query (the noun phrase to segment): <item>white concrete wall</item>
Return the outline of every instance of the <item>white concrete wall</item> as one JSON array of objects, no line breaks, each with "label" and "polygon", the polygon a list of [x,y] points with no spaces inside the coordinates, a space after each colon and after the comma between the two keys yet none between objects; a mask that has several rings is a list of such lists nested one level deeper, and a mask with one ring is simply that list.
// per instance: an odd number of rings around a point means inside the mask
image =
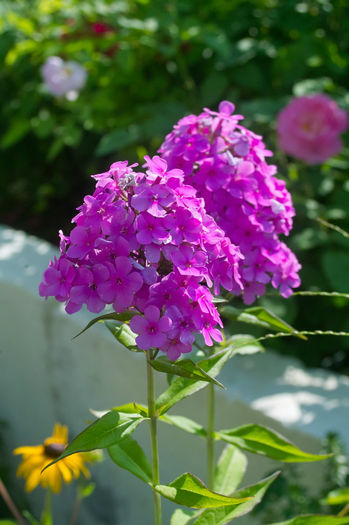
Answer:
[{"label": "white concrete wall", "polygon": [[[131,401],[145,402],[146,395],[144,358],[117,345],[102,325],[97,325],[72,342],[72,338],[93,316],[86,311],[69,317],[58,302],[41,300],[37,291],[42,273],[57,251],[47,243],[6,227],[0,227],[0,418],[8,423],[9,429],[6,435],[6,447],[14,470],[20,460],[11,456],[12,449],[21,445],[34,445],[50,434],[56,420],[68,425],[72,437],[83,429],[90,418],[89,408],[100,410]],[[320,448],[320,440],[329,431],[338,432],[349,448],[348,416],[349,394],[349,378],[317,370],[307,370],[296,360],[268,353],[251,356],[237,356],[228,363],[220,377],[228,390],[217,394],[217,428],[227,428],[253,422],[264,423],[281,432],[307,451],[317,453]],[[93,477],[97,484],[96,492],[84,504],[79,523],[85,525],[152,525],[152,497],[148,487],[128,473],[116,467],[107,457],[103,463],[92,467]],[[205,478],[205,443],[172,427],[160,426],[161,481],[167,483],[186,470]],[[205,424],[206,391],[202,391],[177,405],[171,412],[194,417],[200,423]],[[263,458],[250,455],[246,484],[256,481],[268,471],[281,465]],[[71,491],[67,486],[56,504],[58,525],[67,524],[66,509],[71,502]],[[324,465],[319,463],[302,467],[304,475],[312,483],[320,483]],[[145,449],[149,450],[147,424],[134,433]],[[165,524],[169,523],[169,516],[175,506],[165,501]],[[38,509],[42,496],[41,489],[37,489],[32,496]],[[159,374],[157,381],[158,393],[166,386],[164,378]],[[247,525],[253,523],[247,518],[242,518],[239,523]],[[24,487],[21,480],[17,487]]]}]

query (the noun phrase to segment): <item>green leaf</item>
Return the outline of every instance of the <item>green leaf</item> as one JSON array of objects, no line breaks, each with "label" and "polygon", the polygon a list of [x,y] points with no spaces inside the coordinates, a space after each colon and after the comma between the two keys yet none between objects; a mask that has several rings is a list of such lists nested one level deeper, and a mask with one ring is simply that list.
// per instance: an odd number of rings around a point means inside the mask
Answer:
[{"label": "green leaf", "polygon": [[192,525],[224,525],[228,523],[232,520],[248,513],[261,501],[266,491],[270,485],[276,478],[280,474],[277,472],[254,485],[241,489],[233,495],[242,498],[247,497],[251,499],[238,505],[222,507],[217,509],[209,509],[202,512],[197,520]]},{"label": "green leaf", "polygon": [[159,420],[177,427],[189,433],[198,435],[202,437],[206,437],[207,433],[203,426],[188,418],[183,416],[170,415],[160,415]]},{"label": "green leaf", "polygon": [[270,524],[271,525],[349,525],[349,517],[341,517],[325,515],[302,515],[304,516],[299,516],[287,521]]},{"label": "green leaf", "polygon": [[[281,331],[287,333],[294,333],[295,329],[290,325],[281,319],[266,308],[260,306],[247,308],[243,310],[227,305],[220,308],[220,313],[226,318],[234,320],[267,328],[278,332]],[[306,339],[306,337],[296,333],[295,336]]]},{"label": "green leaf", "polygon": [[118,412],[121,412],[125,414],[138,414],[144,417],[148,417],[148,408],[144,405],[139,404],[135,402],[131,403],[129,403],[115,407],[112,408]]},{"label": "green leaf", "polygon": [[94,492],[96,485],[96,484],[92,482],[82,486],[78,486],[78,494],[80,499],[84,499],[88,497]]},{"label": "green leaf", "polygon": [[247,501],[248,497],[240,498],[234,498],[225,496],[212,491],[207,488],[199,478],[189,473],[185,473],[176,479],[168,485],[157,485],[154,487],[156,491],[169,500],[178,504],[193,508],[213,508],[228,505],[238,505],[243,502]]},{"label": "green leaf", "polygon": [[189,523],[197,513],[197,511],[190,510],[184,509],[176,509],[172,516],[171,517],[170,525],[185,525]]},{"label": "green leaf", "polygon": [[135,314],[136,316],[136,312],[133,312],[127,311],[120,314],[113,312],[105,314],[104,314],[93,319],[87,324],[83,330],[73,337],[73,339],[77,338],[79,336],[91,327],[98,322],[103,322],[107,320],[115,320],[123,322],[130,320]]},{"label": "green leaf", "polygon": [[248,334],[235,334],[229,338],[226,342],[226,348],[231,348],[235,354],[239,354],[243,355],[252,354],[259,352],[264,352],[263,346],[252,336]]},{"label": "green leaf", "polygon": [[72,454],[79,452],[87,452],[96,449],[108,448],[129,436],[145,418],[136,414],[126,416],[113,409],[93,423],[79,434],[66,448],[59,458],[48,465],[49,466]]},{"label": "green leaf", "polygon": [[105,135],[101,139],[97,147],[96,152],[96,156],[101,156],[113,153],[125,147],[138,141],[139,137],[139,127],[135,125],[131,125],[126,129],[122,128],[120,129],[116,129]]},{"label": "green leaf", "polygon": [[189,359],[185,359],[174,362],[170,361],[166,356],[162,356],[155,360],[149,360],[149,364],[156,370],[162,372],[192,379],[196,379],[205,381],[213,383],[220,387],[225,388],[222,384],[213,378],[208,375],[200,366]]},{"label": "green leaf", "polygon": [[31,126],[30,119],[23,116],[18,118],[13,121],[11,125],[6,132],[1,140],[1,148],[5,149],[16,144],[18,142],[29,132]]},{"label": "green leaf", "polygon": [[234,492],[240,484],[244,476],[247,464],[247,458],[239,449],[231,445],[227,445],[224,449],[218,461],[214,477],[213,489],[217,492],[229,496]]},{"label": "green leaf", "polygon": [[[27,510],[24,510],[23,512],[23,516],[27,519],[30,524],[31,525],[40,525],[40,522],[33,517],[31,513]],[[16,524],[17,525],[17,521]]]},{"label": "green leaf", "polygon": [[129,350],[136,352],[144,352],[137,347],[135,339],[136,339],[136,335],[131,329],[128,324],[122,324],[121,326],[111,321],[105,321],[105,324],[114,337],[124,346]]},{"label": "green leaf", "polygon": [[[174,404],[200,390],[209,384],[205,381],[199,380],[194,380],[180,377],[175,379],[166,391],[160,395],[156,402],[156,408],[159,415],[161,415],[168,411]],[[231,357],[233,353],[231,349],[225,349],[207,358],[198,361],[198,364],[202,370],[212,377],[216,377],[219,373],[227,360]]]},{"label": "green leaf", "polygon": [[325,503],[329,505],[344,505],[348,503],[349,503],[349,487],[345,487],[343,488],[337,489],[330,491],[327,495],[325,499]]},{"label": "green leaf", "polygon": [[253,453],[267,456],[273,459],[285,462],[307,462],[316,461],[328,458],[332,455],[319,455],[309,454],[302,451],[281,435],[261,425],[255,424],[250,424],[230,430],[223,430],[216,433],[218,437],[233,445]]},{"label": "green leaf", "polygon": [[323,267],[333,289],[339,292],[347,292],[349,287],[349,259],[347,251],[333,250],[324,253],[322,257],[322,261]]},{"label": "green leaf", "polygon": [[0,520],[0,525],[18,525],[18,522],[10,520]]},{"label": "green leaf", "polygon": [[130,438],[125,439],[119,443],[108,448],[109,454],[114,463],[115,463],[122,468],[130,472],[145,482],[151,484],[152,480],[152,468],[141,446],[134,439]]}]

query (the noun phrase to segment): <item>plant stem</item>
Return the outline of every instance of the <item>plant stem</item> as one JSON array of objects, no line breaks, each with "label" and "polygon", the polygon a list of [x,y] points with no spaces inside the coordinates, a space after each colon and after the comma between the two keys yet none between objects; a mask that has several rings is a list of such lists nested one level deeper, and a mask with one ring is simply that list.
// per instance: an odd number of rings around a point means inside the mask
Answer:
[{"label": "plant stem", "polygon": [[40,522],[41,525],[52,525],[52,493],[50,489],[47,489],[46,492],[44,506]]},{"label": "plant stem", "polygon": [[214,419],[215,401],[215,397],[214,384],[209,383],[208,388],[208,409],[207,432],[206,446],[207,450],[207,462],[208,488],[213,488],[214,478]]},{"label": "plant stem", "polygon": [[80,509],[81,503],[81,498],[77,495],[75,500],[72,512],[69,523],[69,525],[76,525],[77,520],[78,518],[78,514]]},{"label": "plant stem", "polygon": [[339,517],[343,517],[347,515],[349,512],[349,503],[347,504],[346,504],[344,508],[339,512],[337,516]]},{"label": "plant stem", "polygon": [[[157,432],[157,417],[155,408],[154,379],[153,370],[149,362],[152,357],[152,353],[149,349],[146,354],[147,364],[147,383],[148,407],[150,422],[151,445],[152,451],[152,484],[154,486],[159,484],[159,460],[158,455]],[[153,489],[154,509],[154,521],[155,525],[162,525],[161,497],[160,494]]]},{"label": "plant stem", "polygon": [[16,519],[20,525],[26,525],[26,523],[15,505],[4,484],[0,477],[0,493],[5,503],[10,511]]}]

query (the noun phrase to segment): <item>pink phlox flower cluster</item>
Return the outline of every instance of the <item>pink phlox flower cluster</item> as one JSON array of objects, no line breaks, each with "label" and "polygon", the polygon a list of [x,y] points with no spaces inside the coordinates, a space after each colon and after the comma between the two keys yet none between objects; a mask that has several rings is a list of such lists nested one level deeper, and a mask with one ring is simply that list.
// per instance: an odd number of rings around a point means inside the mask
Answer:
[{"label": "pink phlox flower cluster", "polygon": [[217,326],[223,326],[209,287],[218,295],[221,286],[233,293],[240,293],[242,286],[238,267],[242,258],[240,251],[225,235],[223,231],[205,211],[203,199],[196,196],[196,191],[184,182],[184,173],[179,169],[168,169],[166,161],[157,156],[153,158],[146,157],[145,172],[136,171],[125,162],[115,162],[106,173],[95,175],[96,185],[94,193],[85,197],[82,205],[73,219],[74,227],[67,237],[60,232],[60,258],[52,260],[44,275],[39,290],[41,297],[53,296],[59,301],[66,303],[66,311],[71,314],[78,311],[84,303],[90,312],[99,313],[109,304],[118,313],[131,309],[137,314],[131,319],[130,326],[137,335],[136,342],[143,351],[155,347],[164,351],[173,360],[190,351],[196,335],[201,333],[207,345],[222,341],[222,335]]},{"label": "pink phlox flower cluster", "polygon": [[318,164],[324,162],[329,158],[337,154],[342,149],[342,144],[340,136],[348,127],[348,114],[343,110],[339,108],[336,102],[326,95],[322,94],[304,96],[293,99],[279,114],[277,121],[277,128],[280,148],[290,155],[302,160],[308,164]]},{"label": "pink phlox flower cluster", "polygon": [[[300,284],[298,273],[300,266],[295,256],[279,239],[280,234],[288,235],[292,227],[292,219],[295,213],[290,194],[287,190],[284,182],[276,177],[276,166],[267,164],[266,159],[273,154],[265,148],[262,138],[240,124],[241,115],[234,115],[234,104],[224,100],[219,106],[219,111],[215,112],[205,108],[199,116],[191,115],[181,119],[167,136],[159,151],[162,158],[166,160],[170,169],[179,168],[185,172],[185,182],[195,187],[198,195],[204,199],[206,210],[216,221],[233,243],[239,247],[245,258],[240,259],[239,268],[243,285],[241,292],[245,303],[250,304],[259,296],[264,294],[268,283],[279,289],[283,296],[287,297],[292,293],[292,289]],[[221,266],[220,276],[222,286],[227,279],[222,263],[213,263]]]}]

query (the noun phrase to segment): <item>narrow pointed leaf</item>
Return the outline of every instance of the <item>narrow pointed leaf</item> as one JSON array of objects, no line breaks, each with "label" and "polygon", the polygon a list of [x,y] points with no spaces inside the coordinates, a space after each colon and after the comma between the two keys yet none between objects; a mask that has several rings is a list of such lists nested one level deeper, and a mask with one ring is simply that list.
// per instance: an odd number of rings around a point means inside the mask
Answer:
[{"label": "narrow pointed leaf", "polygon": [[261,343],[260,343],[252,336],[248,334],[235,334],[229,338],[226,342],[226,348],[231,348],[235,354],[239,354],[243,355],[252,354],[259,352],[264,352],[264,349]]},{"label": "narrow pointed leaf", "polygon": [[171,362],[167,357],[163,356],[155,360],[149,360],[149,364],[156,370],[162,372],[175,375],[186,378],[193,379],[201,380],[213,383],[220,387],[224,388],[224,386],[218,381],[208,375],[200,366],[189,359],[185,359],[174,362]]},{"label": "narrow pointed leaf", "polygon": [[306,453],[282,436],[266,427],[256,424],[250,424],[230,430],[223,430],[216,433],[218,437],[238,447],[253,453],[267,456],[273,459],[285,462],[311,462],[326,459],[332,455],[318,455]]},{"label": "narrow pointed leaf", "polygon": [[199,478],[189,473],[185,473],[168,485],[156,485],[154,489],[164,497],[178,504],[192,508],[213,508],[228,505],[237,505],[245,501],[247,501],[248,497],[238,498],[229,497],[219,494],[208,489]]},{"label": "narrow pointed leaf", "polygon": [[229,496],[235,491],[240,484],[246,471],[247,459],[245,455],[237,448],[231,445],[227,445],[224,449],[220,457],[215,471],[213,489],[217,492]]},{"label": "narrow pointed leaf", "polygon": [[114,337],[118,341],[129,350],[136,352],[144,352],[138,348],[135,340],[137,336],[131,329],[129,325],[125,323],[121,325],[110,321],[104,321],[107,327]]},{"label": "narrow pointed leaf", "polygon": [[[167,390],[160,395],[156,402],[156,408],[159,414],[163,414],[169,410],[174,405],[181,400],[204,388],[208,384],[206,381],[189,379],[180,377],[177,377],[172,383]],[[199,360],[197,364],[210,376],[215,377],[218,375],[225,363],[233,354],[231,349],[225,349],[207,358]]]},{"label": "narrow pointed leaf", "polygon": [[244,498],[242,497],[249,497],[249,500],[238,505],[222,507],[221,508],[204,510],[200,515],[193,523],[193,525],[224,525],[235,519],[248,513],[260,502],[269,486],[276,478],[280,474],[277,472],[256,484],[240,490],[233,495]]},{"label": "narrow pointed leaf", "polygon": [[271,525],[349,525],[349,516],[345,517],[341,517],[325,515],[302,515],[304,516],[299,516],[287,521],[270,524]]},{"label": "narrow pointed leaf", "polygon": [[98,322],[103,322],[109,320],[115,320],[123,322],[130,320],[135,314],[136,316],[136,312],[133,312],[128,311],[118,314],[115,312],[104,314],[93,319],[87,324],[85,328],[72,338],[74,339],[81,335],[83,333],[91,327]]},{"label": "narrow pointed leaf", "polygon": [[151,484],[152,478],[152,468],[141,446],[133,439],[129,437],[114,445],[108,448],[108,452],[113,462],[122,468],[130,472],[145,482]]},{"label": "narrow pointed leaf", "polygon": [[177,427],[189,433],[198,435],[202,437],[206,437],[207,433],[203,426],[188,418],[184,416],[170,415],[163,415],[159,417],[159,420]]},{"label": "narrow pointed leaf", "polygon": [[132,402],[134,403],[129,403],[115,407],[113,407],[113,410],[126,414],[138,414],[144,417],[148,417],[148,408],[144,405],[138,404],[140,403]]},{"label": "narrow pointed leaf", "polygon": [[[220,308],[220,313],[225,317],[236,321],[259,326],[279,332],[294,333],[295,329],[266,308],[260,306],[247,308],[243,310],[235,308],[230,305],[226,305]],[[296,337],[303,339],[308,339],[303,335],[295,334]]]},{"label": "narrow pointed leaf", "polygon": [[328,493],[325,499],[325,503],[329,505],[344,505],[348,503],[349,503],[349,487],[343,487],[345,488],[335,489]]},{"label": "narrow pointed leaf", "polygon": [[71,442],[60,456],[48,466],[49,466],[72,454],[79,452],[86,452],[97,449],[108,448],[130,435],[145,418],[134,414],[132,418],[123,415],[114,410],[112,410],[101,417],[84,430]]},{"label": "narrow pointed leaf", "polygon": [[172,516],[171,515],[170,525],[187,525],[198,513],[199,512],[194,510],[180,509],[176,509]]}]

